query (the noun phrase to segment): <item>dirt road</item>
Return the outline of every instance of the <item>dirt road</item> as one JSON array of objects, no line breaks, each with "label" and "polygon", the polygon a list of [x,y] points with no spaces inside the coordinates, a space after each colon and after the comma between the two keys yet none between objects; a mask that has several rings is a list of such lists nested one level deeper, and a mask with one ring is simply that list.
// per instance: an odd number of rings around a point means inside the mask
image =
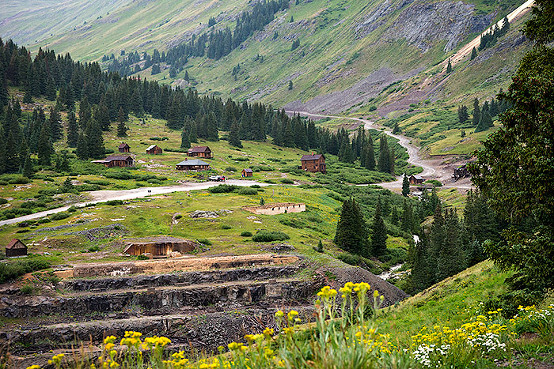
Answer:
[{"label": "dirt road", "polygon": [[[54,209],[6,220],[0,221],[0,226],[6,225],[39,218],[64,211],[68,209],[72,206],[83,206],[111,200],[128,200],[137,198],[141,198],[153,195],[167,194],[167,193],[207,189],[218,185],[222,182],[210,182],[199,183],[187,183],[175,186],[149,187],[145,187],[129,190],[110,190],[92,191],[88,193],[92,200],[81,203],[73,204]],[[250,186],[256,184],[262,186],[268,186],[268,184],[247,180],[227,180],[226,184],[241,186]]]},{"label": "dirt road", "polygon": [[[468,190],[472,188],[471,183],[467,180],[462,180],[455,183],[452,179],[452,170],[450,165],[444,164],[442,159],[423,159],[420,155],[420,148],[412,144],[410,138],[398,134],[394,134],[387,128],[377,125],[373,122],[366,119],[360,118],[347,117],[330,115],[314,114],[302,111],[286,111],[290,114],[298,114],[309,117],[318,118],[338,118],[356,121],[363,123],[366,129],[374,129],[381,130],[386,134],[398,140],[400,145],[406,148],[409,156],[408,163],[417,166],[422,167],[423,171],[420,175],[426,179],[435,179],[440,181],[444,184],[442,188],[457,188],[463,190]],[[398,176],[396,181],[380,183],[374,184],[389,189],[398,189],[402,187],[402,176]]]}]

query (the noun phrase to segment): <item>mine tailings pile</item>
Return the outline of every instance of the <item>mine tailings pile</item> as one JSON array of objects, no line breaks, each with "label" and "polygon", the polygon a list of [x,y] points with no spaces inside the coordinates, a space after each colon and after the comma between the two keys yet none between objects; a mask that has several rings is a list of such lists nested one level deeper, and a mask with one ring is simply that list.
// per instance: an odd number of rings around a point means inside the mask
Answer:
[{"label": "mine tailings pile", "polygon": [[[50,350],[68,350],[80,347],[80,342],[95,348],[108,334],[122,337],[127,330],[139,331],[146,335],[163,335],[171,338],[174,349],[215,351],[218,346],[243,339],[246,333],[260,332],[266,327],[275,327],[274,314],[277,309],[295,309],[310,315],[315,293],[326,283],[322,277],[306,279],[294,277],[306,267],[297,257],[282,255],[269,255],[264,259],[254,254],[252,259],[237,257],[205,258],[205,270],[200,270],[148,275],[129,273],[133,268],[132,263],[111,263],[103,268],[98,265],[90,268],[80,267],[74,272],[88,276],[65,279],[57,284],[54,292],[37,296],[24,295],[15,288],[0,291],[0,315],[7,318],[15,318],[18,324],[0,329],[0,345],[8,344],[16,367],[25,367],[40,361],[40,356],[30,356],[42,353],[45,361],[52,354]],[[187,259],[153,261],[149,263],[174,263],[178,265]],[[127,271],[128,275],[117,275],[114,269]],[[92,276],[92,269],[104,275]],[[202,258],[191,258],[191,264]]]}]

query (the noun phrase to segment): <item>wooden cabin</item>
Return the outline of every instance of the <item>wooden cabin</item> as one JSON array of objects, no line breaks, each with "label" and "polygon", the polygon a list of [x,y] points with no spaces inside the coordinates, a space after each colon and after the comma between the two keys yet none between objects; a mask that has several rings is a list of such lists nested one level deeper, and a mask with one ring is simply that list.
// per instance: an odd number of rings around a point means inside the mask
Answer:
[{"label": "wooden cabin", "polygon": [[409,178],[409,182],[411,185],[415,185],[422,184],[425,180],[424,178],[418,175],[411,175]]},{"label": "wooden cabin", "polygon": [[467,164],[464,164],[454,169],[453,176],[454,180],[456,181],[461,178],[469,177],[470,175],[469,170],[468,172]]},{"label": "wooden cabin", "polygon": [[8,244],[5,249],[6,258],[7,257],[11,257],[26,256],[27,254],[27,246],[24,244],[18,239],[12,239]]},{"label": "wooden cabin", "polygon": [[177,164],[176,165],[176,169],[179,170],[194,170],[198,171],[209,170],[211,166],[207,163],[203,161],[198,159],[190,160],[185,159],[185,160]]},{"label": "wooden cabin", "polygon": [[241,175],[243,177],[251,177],[253,176],[253,172],[252,169],[248,168],[242,170]]},{"label": "wooden cabin", "polygon": [[200,157],[208,159],[212,159],[212,153],[211,149],[207,146],[197,146],[190,148],[186,154],[190,157]]},{"label": "wooden cabin", "polygon": [[127,143],[123,143],[123,142],[119,145],[118,149],[120,153],[129,153],[130,151],[130,147]]},{"label": "wooden cabin", "polygon": [[108,168],[117,167],[130,167],[134,166],[134,160],[132,156],[128,155],[111,155],[102,160],[96,160],[91,162],[94,163],[101,164]]},{"label": "wooden cabin", "polygon": [[301,161],[301,169],[306,171],[326,173],[326,169],[325,158],[323,154],[315,154],[310,155],[306,155],[302,156]]},{"label": "wooden cabin", "polygon": [[158,155],[163,153],[163,151],[159,146],[155,145],[151,145],[146,149],[146,153],[152,155]]}]

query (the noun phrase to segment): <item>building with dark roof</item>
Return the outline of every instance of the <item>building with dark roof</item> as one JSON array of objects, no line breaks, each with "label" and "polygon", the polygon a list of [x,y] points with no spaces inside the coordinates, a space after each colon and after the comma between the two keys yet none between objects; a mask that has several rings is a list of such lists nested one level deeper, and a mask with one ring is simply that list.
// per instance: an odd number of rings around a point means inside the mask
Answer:
[{"label": "building with dark roof", "polygon": [[301,169],[306,171],[326,173],[326,169],[325,158],[323,154],[313,154],[311,155],[303,155],[301,159]]},{"label": "building with dark roof", "polygon": [[27,246],[24,244],[18,239],[12,239],[8,244],[6,247],[5,251],[6,257],[10,257],[25,256],[27,255]]},{"label": "building with dark roof", "polygon": [[123,141],[118,147],[119,152],[122,153],[126,153],[130,152],[130,147],[127,143],[123,143]]},{"label": "building with dark roof", "polygon": [[185,159],[185,160],[177,164],[176,165],[176,169],[179,170],[197,170],[195,171],[209,170],[210,168],[209,164],[203,161],[198,159],[190,160]]},{"label": "building with dark roof", "polygon": [[186,154],[190,157],[200,157],[208,159],[212,159],[212,153],[211,149],[207,146],[197,146],[190,148]]},{"label": "building with dark roof", "polygon": [[148,154],[155,155],[162,154],[163,152],[163,151],[159,146],[155,145],[151,145],[146,149],[146,153]]},{"label": "building with dark roof", "polygon": [[243,177],[251,177],[253,176],[253,172],[252,169],[248,168],[242,170],[241,175]]},{"label": "building with dark roof", "polygon": [[134,166],[134,160],[132,156],[128,155],[111,155],[102,160],[95,160],[91,162],[94,163],[101,164],[109,168],[116,167],[130,167]]}]

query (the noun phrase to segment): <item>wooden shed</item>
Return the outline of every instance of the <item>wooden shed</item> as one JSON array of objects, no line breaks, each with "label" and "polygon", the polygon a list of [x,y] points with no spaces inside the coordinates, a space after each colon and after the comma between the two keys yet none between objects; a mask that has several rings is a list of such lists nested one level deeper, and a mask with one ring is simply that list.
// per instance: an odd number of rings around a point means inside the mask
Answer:
[{"label": "wooden shed", "polygon": [[27,255],[27,246],[18,239],[12,239],[8,244],[6,247],[5,251],[6,257],[10,257],[25,256]]},{"label": "wooden shed", "polygon": [[303,155],[301,159],[301,166],[302,170],[313,172],[317,172],[326,173],[326,169],[325,158],[323,154],[313,154],[311,155]]},{"label": "wooden shed", "polygon": [[126,153],[130,152],[130,147],[127,143],[123,143],[123,141],[118,147],[119,152],[122,153]]},{"label": "wooden shed", "polygon": [[102,164],[108,168],[117,167],[132,167],[134,164],[134,160],[132,156],[128,155],[111,155],[102,160],[95,160],[91,162],[93,163]]},{"label": "wooden shed", "polygon": [[176,165],[176,169],[179,170],[197,170],[195,171],[209,170],[210,168],[209,164],[203,161],[198,159],[190,160],[185,159],[185,160],[177,164]]},{"label": "wooden shed", "polygon": [[409,178],[409,183],[412,185],[422,184],[425,180],[424,178],[418,175],[411,175]]},{"label": "wooden shed", "polygon": [[248,168],[242,170],[241,175],[243,177],[251,177],[253,176],[253,172],[252,169]]},{"label": "wooden shed", "polygon": [[212,159],[212,153],[211,149],[207,146],[196,146],[191,148],[187,151],[187,155],[190,157],[200,157],[208,159]]},{"label": "wooden shed", "polygon": [[162,154],[163,151],[159,146],[155,145],[151,145],[146,149],[146,153],[148,154],[155,155]]}]

